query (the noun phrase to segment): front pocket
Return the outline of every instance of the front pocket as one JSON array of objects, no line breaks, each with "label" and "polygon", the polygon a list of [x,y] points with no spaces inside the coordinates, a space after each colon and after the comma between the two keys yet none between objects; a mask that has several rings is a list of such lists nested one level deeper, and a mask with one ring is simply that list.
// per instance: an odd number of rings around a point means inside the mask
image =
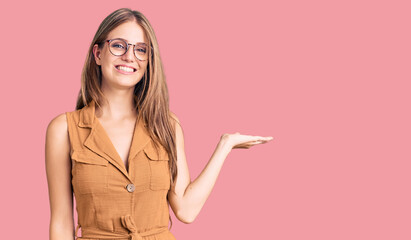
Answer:
[{"label": "front pocket", "polygon": [[148,159],[150,167],[150,172],[151,176],[150,181],[150,189],[155,190],[168,190],[170,187],[169,159],[166,149],[164,149],[161,145],[157,152],[151,142],[144,148],[144,152]]},{"label": "front pocket", "polygon": [[88,151],[74,151],[71,157],[74,163],[73,168],[73,188],[74,192],[81,194],[99,194],[106,193],[108,189],[108,161],[100,156]]}]

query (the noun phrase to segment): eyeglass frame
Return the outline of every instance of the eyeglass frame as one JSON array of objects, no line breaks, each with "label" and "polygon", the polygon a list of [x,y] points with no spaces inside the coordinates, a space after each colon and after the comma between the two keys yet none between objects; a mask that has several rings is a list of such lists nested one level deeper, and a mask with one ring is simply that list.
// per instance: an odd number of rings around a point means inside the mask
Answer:
[{"label": "eyeglass frame", "polygon": [[[133,51],[134,55],[137,59],[141,61],[145,61],[149,59],[147,58],[146,60],[142,60],[138,58],[135,52],[135,47],[140,43],[142,43],[146,45],[148,44],[141,42],[135,43],[137,44],[128,43],[125,39],[119,38],[115,38],[113,39],[106,40],[103,42],[107,42],[109,45],[108,45],[110,53],[115,56],[122,56],[126,54],[128,52],[130,44],[131,45],[133,45]],[[120,40],[125,42],[126,44],[126,51],[124,53],[120,55],[116,55],[110,50],[110,42],[114,40]],[[152,51],[153,49],[153,47],[151,46],[149,46]],[[147,54],[149,54],[148,52]]]}]

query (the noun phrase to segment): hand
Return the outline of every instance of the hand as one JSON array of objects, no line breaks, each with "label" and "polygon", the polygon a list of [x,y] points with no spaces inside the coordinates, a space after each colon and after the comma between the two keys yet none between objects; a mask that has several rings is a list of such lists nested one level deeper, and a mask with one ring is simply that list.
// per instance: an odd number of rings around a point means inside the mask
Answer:
[{"label": "hand", "polygon": [[258,144],[262,144],[272,140],[274,138],[270,136],[268,137],[255,136],[247,135],[241,135],[241,134],[237,132],[233,134],[223,134],[220,141],[224,142],[233,149],[236,148],[243,148],[247,149],[253,146]]}]

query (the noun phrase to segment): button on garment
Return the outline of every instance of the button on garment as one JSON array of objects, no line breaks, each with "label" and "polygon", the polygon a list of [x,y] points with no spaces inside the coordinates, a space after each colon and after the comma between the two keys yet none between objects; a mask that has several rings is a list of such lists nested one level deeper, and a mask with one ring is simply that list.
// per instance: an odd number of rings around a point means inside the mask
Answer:
[{"label": "button on garment", "polygon": [[136,187],[132,184],[128,184],[127,187],[126,187],[129,192],[134,192],[135,188]]},{"label": "button on garment", "polygon": [[[76,208],[78,215],[78,224],[75,231],[76,239],[86,240],[91,239],[121,239],[144,240],[176,240],[168,229],[169,221],[169,206],[167,200],[167,194],[170,188],[169,157],[164,147],[159,144],[157,148],[147,132],[146,125],[140,121],[136,122],[128,158],[129,167],[128,171],[104,129],[95,115],[95,102],[91,101],[88,105],[79,110],[71,112],[66,112],[71,150],[70,154],[72,162],[72,185],[76,203]],[[81,238],[77,232],[81,227]]]}]

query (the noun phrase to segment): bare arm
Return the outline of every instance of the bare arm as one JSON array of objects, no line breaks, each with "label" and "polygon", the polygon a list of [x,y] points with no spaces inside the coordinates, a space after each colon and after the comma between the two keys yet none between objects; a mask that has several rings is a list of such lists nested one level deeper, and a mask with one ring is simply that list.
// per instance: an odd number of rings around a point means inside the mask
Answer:
[{"label": "bare arm", "polygon": [[[184,146],[184,138],[181,126],[177,122],[176,129],[177,166],[178,174],[174,188],[170,189],[168,196],[169,197],[170,205],[177,218],[184,223],[189,223],[193,222],[203,206],[211,192],[214,186],[223,164],[227,156],[233,148],[249,148],[254,145],[264,143],[273,139],[270,137],[266,137],[242,135],[238,133],[232,134],[223,134],[219,142],[208,163],[198,177],[193,181],[191,181],[186,160]],[[173,113],[173,117],[179,122],[177,118]]]},{"label": "bare arm", "polygon": [[74,234],[73,197],[71,183],[71,161],[69,153],[70,149],[67,127],[67,120],[64,112],[56,117],[49,123],[46,134],[45,155],[45,162],[47,177],[51,217],[50,215],[49,238],[51,240],[74,240]]}]

